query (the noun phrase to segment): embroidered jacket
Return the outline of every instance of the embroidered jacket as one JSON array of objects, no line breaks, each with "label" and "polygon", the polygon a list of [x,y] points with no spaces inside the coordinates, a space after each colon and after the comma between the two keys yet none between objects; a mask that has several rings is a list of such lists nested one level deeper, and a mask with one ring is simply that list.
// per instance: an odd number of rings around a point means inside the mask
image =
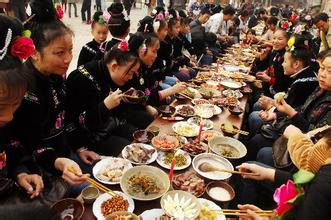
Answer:
[{"label": "embroidered jacket", "polygon": [[63,109],[65,92],[64,88],[63,77],[52,74],[48,76],[42,74],[35,68],[30,60],[25,62],[23,70],[30,76],[31,82],[29,86],[28,91],[20,106],[15,113],[13,121],[8,125],[9,139],[19,141],[29,154],[33,154],[39,165],[49,171],[55,171],[54,164],[55,159],[60,156],[65,156],[69,155],[69,148],[65,145],[63,131],[64,114]]},{"label": "embroidered jacket", "polygon": [[96,59],[96,57],[100,51],[100,44],[98,43],[93,39],[93,40],[89,42],[85,45],[82,48],[80,52],[77,64],[77,68],[78,67],[84,64],[93,60],[94,59]]}]

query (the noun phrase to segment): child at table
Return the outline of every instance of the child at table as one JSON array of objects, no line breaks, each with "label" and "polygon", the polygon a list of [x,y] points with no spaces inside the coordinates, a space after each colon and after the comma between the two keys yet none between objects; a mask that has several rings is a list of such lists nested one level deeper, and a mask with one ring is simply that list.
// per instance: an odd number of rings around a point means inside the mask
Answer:
[{"label": "child at table", "polygon": [[93,16],[93,20],[91,26],[91,31],[93,38],[93,40],[89,42],[85,45],[82,48],[79,55],[77,66],[78,67],[96,58],[97,54],[100,53],[100,49],[99,49],[101,44],[106,41],[108,34],[108,30],[107,23],[108,21],[106,16],[104,16],[103,12],[97,11]]},{"label": "child at table", "polygon": [[110,15],[110,17],[107,24],[108,24],[108,28],[110,33],[112,37],[112,39],[101,44],[100,48],[101,52],[98,56],[97,58],[99,59],[103,58],[104,54],[108,51],[115,45],[123,40],[125,40],[129,33],[130,29],[130,20],[129,18],[124,11],[123,5],[120,3],[112,3],[110,7],[109,6],[107,10]]}]

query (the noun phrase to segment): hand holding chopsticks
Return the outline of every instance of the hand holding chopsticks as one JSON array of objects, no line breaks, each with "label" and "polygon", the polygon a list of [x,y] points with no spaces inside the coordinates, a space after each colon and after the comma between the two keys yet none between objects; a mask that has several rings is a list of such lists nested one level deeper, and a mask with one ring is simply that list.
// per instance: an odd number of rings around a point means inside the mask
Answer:
[{"label": "hand holding chopsticks", "polygon": [[250,175],[242,174],[242,177],[245,178],[250,179],[257,180],[261,181],[262,180],[274,181],[275,173],[275,169],[273,168],[269,168],[261,166],[257,164],[251,163],[244,163],[236,167],[241,172],[255,173],[259,175]]},{"label": "hand holding chopsticks", "polygon": [[[99,183],[91,178],[87,177],[86,180],[87,182],[97,188],[101,191],[109,194],[113,196],[117,195],[110,189],[100,183]],[[75,170],[71,167],[67,170],[72,173],[78,176],[78,175]]]},{"label": "hand holding chopsticks", "polygon": [[235,216],[246,217],[249,219],[262,220],[273,219],[274,216],[275,218],[275,214],[273,210],[262,210],[257,207],[253,205],[238,205],[239,209],[230,209],[214,210],[212,211],[216,211],[227,216]]}]

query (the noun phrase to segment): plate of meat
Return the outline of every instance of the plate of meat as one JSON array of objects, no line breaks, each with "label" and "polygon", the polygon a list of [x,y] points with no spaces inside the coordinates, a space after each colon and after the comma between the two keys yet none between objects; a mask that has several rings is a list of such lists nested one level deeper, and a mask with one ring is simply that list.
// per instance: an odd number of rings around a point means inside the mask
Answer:
[{"label": "plate of meat", "polygon": [[185,191],[190,193],[197,197],[199,197],[203,195],[205,191],[206,187],[206,185],[204,181],[204,179],[200,178],[197,174],[191,171],[190,171],[174,176],[172,183],[172,186],[176,189]]}]

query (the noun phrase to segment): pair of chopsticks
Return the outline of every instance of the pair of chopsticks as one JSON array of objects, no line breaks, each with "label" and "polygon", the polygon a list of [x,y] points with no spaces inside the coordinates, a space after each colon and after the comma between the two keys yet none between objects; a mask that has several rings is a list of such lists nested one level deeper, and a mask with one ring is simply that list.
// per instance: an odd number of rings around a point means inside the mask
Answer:
[{"label": "pair of chopsticks", "polygon": [[122,94],[122,97],[130,98],[134,99],[138,99],[140,97],[128,95],[124,94]]},{"label": "pair of chopsticks", "polygon": [[249,132],[240,130],[235,128],[230,129],[232,130],[228,129],[224,129],[223,127],[224,130],[230,132],[234,132],[244,135],[249,135]]},{"label": "pair of chopsticks", "polygon": [[[210,210],[212,211],[216,211],[225,215],[232,216],[247,216],[247,210],[225,209],[219,210],[221,209],[216,209],[218,210]],[[262,210],[260,211],[254,211],[257,215],[266,217],[270,216],[269,217],[275,216],[275,214],[273,210]]]},{"label": "pair of chopsticks", "polygon": [[235,171],[224,169],[219,169],[217,170],[223,172],[228,173],[235,174],[244,175],[257,176],[261,175],[257,173],[243,172],[239,171]]},{"label": "pair of chopsticks", "polygon": [[180,95],[190,100],[192,100],[194,99],[182,93],[177,93]]},{"label": "pair of chopsticks", "polygon": [[[105,193],[107,193],[111,195],[111,196],[115,196],[117,194],[110,189],[99,183],[91,178],[87,177],[86,181],[90,184],[97,188],[101,191]],[[70,172],[78,176],[79,176],[72,167],[68,169],[69,171]]]}]

